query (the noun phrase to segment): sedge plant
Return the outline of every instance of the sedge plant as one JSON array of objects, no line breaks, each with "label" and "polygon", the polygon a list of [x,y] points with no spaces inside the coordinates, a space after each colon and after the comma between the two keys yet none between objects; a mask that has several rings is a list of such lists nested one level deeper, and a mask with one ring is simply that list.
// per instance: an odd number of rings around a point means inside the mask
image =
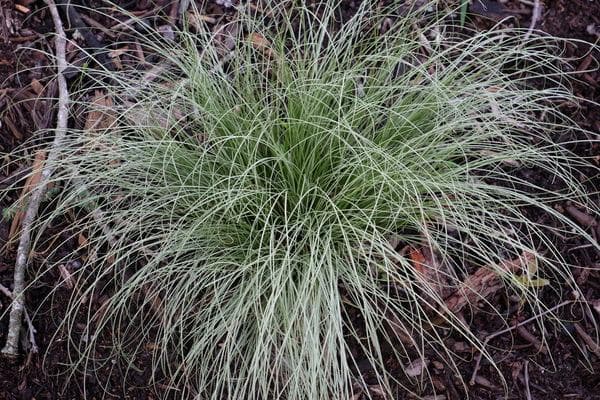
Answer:
[{"label": "sedge plant", "polygon": [[[110,339],[110,362],[120,358],[135,370],[137,353],[151,349],[154,372],[166,375],[168,385],[182,398],[215,399],[348,399],[372,387],[390,398],[399,387],[416,390],[404,372],[411,361],[439,354],[452,369],[458,359],[444,343],[445,334],[457,334],[487,355],[476,333],[446,303],[476,269],[488,269],[506,292],[520,297],[532,316],[551,308],[539,295],[543,291],[577,290],[569,266],[553,243],[552,231],[575,232],[599,248],[584,230],[552,206],[568,198],[588,213],[597,213],[574,176],[577,168],[590,165],[554,140],[563,133],[581,131],[556,107],[560,102],[579,102],[569,89],[569,78],[560,54],[561,40],[502,28],[463,36],[437,18],[402,8],[398,14],[364,1],[353,17],[341,22],[337,5],[325,1],[312,8],[299,3],[287,9],[283,3],[258,12],[240,7],[237,20],[218,32],[195,19],[170,39],[149,29],[141,40],[156,58],[152,67],[84,72],[102,94],[89,100],[89,88],[78,100],[91,110],[86,128],[71,130],[53,182],[61,191],[39,228],[60,215],[77,215],[74,234],[84,233],[88,261],[73,273],[78,280],[63,327],[72,330],[84,314],[88,321],[85,333],[73,341],[75,367],[91,371],[98,362],[96,350]],[[518,176],[522,169],[555,176],[555,187],[543,187]],[[472,288],[471,293],[487,311],[501,314],[501,307]],[[529,216],[532,208],[558,222],[551,229]],[[417,248],[432,254],[428,263],[409,256]],[[86,308],[91,298],[107,297],[100,310]]]}]

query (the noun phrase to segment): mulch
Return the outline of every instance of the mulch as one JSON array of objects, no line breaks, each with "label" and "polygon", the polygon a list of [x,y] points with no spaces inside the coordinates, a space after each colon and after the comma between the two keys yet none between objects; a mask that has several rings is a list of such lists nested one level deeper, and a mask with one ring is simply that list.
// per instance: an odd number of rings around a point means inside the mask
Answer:
[{"label": "mulch", "polygon": [[[560,312],[567,330],[545,331],[545,346],[552,351],[541,351],[537,342],[542,335],[533,324],[497,337],[489,343],[489,349],[508,381],[505,388],[490,364],[483,360],[474,386],[466,388],[435,355],[431,355],[432,382],[424,384],[424,394],[438,393],[437,399],[464,399],[467,388],[472,399],[502,399],[507,388],[509,399],[600,399],[600,351],[592,349],[584,336],[596,337],[580,308],[564,307]],[[70,291],[60,286],[49,301],[45,301],[62,279],[58,271],[50,271],[43,280],[27,290],[26,301],[28,309],[35,310],[36,341],[41,350],[39,354],[25,354],[13,363],[0,359],[0,399],[81,399],[112,398],[153,399],[162,396],[160,384],[153,388],[148,387],[151,368],[149,355],[141,354],[136,361],[137,368],[126,373],[117,360],[110,360],[97,370],[70,381],[63,363],[71,358],[68,336],[58,328]],[[54,120],[53,102],[48,99],[56,96],[53,61],[45,54],[54,51],[48,33],[53,32],[52,21],[41,0],[0,0],[0,153],[9,152],[29,138],[36,130],[53,128]],[[545,0],[537,27],[552,35],[594,42],[600,40],[600,0]],[[600,140],[600,106],[592,104],[600,101],[600,70],[582,72],[594,68],[600,61],[600,51],[582,43],[565,49],[567,56],[573,58],[573,71],[581,71],[573,88],[576,94],[591,101],[575,107],[566,104],[564,110],[581,126],[594,132]],[[515,0],[474,0],[468,22],[473,26],[484,29],[507,18],[503,23],[529,27],[533,1]],[[590,268],[587,272],[578,272],[576,277],[587,300],[600,300],[600,254],[582,246],[581,237],[558,239],[565,258],[574,264]],[[139,15],[169,15],[173,9],[170,0],[121,1],[123,6]],[[45,234],[49,241],[57,238],[61,246],[60,256],[71,254],[74,265],[79,262],[77,253],[71,252],[79,246],[60,220]],[[475,354],[470,345],[450,336],[445,344],[465,359],[458,365],[463,379],[468,382],[473,371]],[[227,1],[208,0],[198,5],[200,10],[217,24],[235,14],[235,10],[227,6]],[[502,322],[482,313],[471,317],[473,329],[483,338],[503,328]],[[99,25],[90,30],[102,45],[109,46],[115,39],[103,27],[109,23],[108,19],[81,10],[86,23],[96,21]],[[0,253],[0,283],[10,288],[12,279],[15,243]],[[572,150],[580,155],[600,159],[600,147],[597,143],[575,146]],[[3,168],[0,172],[0,189],[24,172],[15,167]],[[10,221],[0,220],[0,245],[6,245],[9,239]],[[528,180],[542,184],[550,178],[529,170]],[[4,344],[8,318],[4,314],[0,320],[0,343]],[[586,176],[591,193],[600,186],[598,177]],[[11,302],[0,294],[0,316]],[[343,7],[350,14],[358,2],[345,0]],[[71,339],[77,340],[82,327],[75,323]],[[104,3],[91,0],[82,2],[91,9]],[[41,262],[45,253],[41,251],[33,258]],[[529,315],[514,315],[515,321],[526,319]],[[555,204],[558,209],[567,209],[569,204]],[[60,339],[49,348],[53,335]],[[557,303],[550,292],[545,294],[553,303]],[[416,388],[418,383],[406,382]],[[98,307],[103,299],[97,299]]]}]

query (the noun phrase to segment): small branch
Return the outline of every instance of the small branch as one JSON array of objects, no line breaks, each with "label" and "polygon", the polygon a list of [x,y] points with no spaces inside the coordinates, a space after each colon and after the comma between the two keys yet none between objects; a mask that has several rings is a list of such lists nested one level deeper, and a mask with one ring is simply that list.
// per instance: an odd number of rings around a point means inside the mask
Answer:
[{"label": "small branch", "polygon": [[575,302],[577,300],[567,300],[543,312],[518,323],[512,326],[496,332],[488,336],[483,343],[481,350],[478,355],[476,360],[476,364],[470,381],[470,385],[475,385],[478,371],[480,366],[481,360],[483,356],[483,352],[488,343],[494,338],[518,328],[527,324],[544,316],[568,304]]},{"label": "small branch", "polygon": [[0,293],[4,294],[7,297],[12,299],[13,295],[11,291],[7,288],[4,285],[0,284]]},{"label": "small branch", "polygon": [[565,211],[572,217],[581,225],[586,228],[593,228],[600,225],[596,219],[590,215],[585,212],[581,211],[573,205],[565,205]]},{"label": "small branch", "polygon": [[39,349],[36,342],[35,337],[35,335],[37,332],[28,313],[26,309],[24,309],[24,316],[26,321],[28,325],[28,336],[31,347],[30,353],[38,353]]},{"label": "small branch", "polygon": [[54,169],[67,129],[69,95],[64,72],[67,68],[66,57],[66,37],[58,11],[53,0],[44,0],[49,8],[56,30],[55,44],[57,63],[57,77],[59,92],[57,120],[54,140],[51,146],[45,167],[43,169],[41,179],[32,192],[26,213],[22,223],[21,234],[17,251],[14,275],[14,281],[13,300],[10,313],[8,330],[6,343],[1,353],[9,357],[16,357],[18,353],[18,348],[21,324],[24,311],[25,270],[30,250],[30,246],[32,226],[37,215],[39,207]]},{"label": "small branch", "polygon": [[[28,325],[28,331],[29,341],[31,345],[31,353],[36,353],[39,351],[39,347],[37,345],[35,338],[35,334],[37,332],[28,313],[26,309],[24,309],[23,312],[25,318]],[[13,299],[13,293],[7,288],[4,285],[0,284],[0,293],[4,294],[7,298]]]},{"label": "small branch", "polygon": [[531,35],[538,21],[541,17],[542,9],[540,2],[540,0],[534,0],[532,12],[530,25],[526,34],[525,35],[525,40],[527,40]]},{"label": "small branch", "polygon": [[533,345],[536,349],[538,351],[542,353],[547,354],[548,350],[546,348],[538,338],[531,333],[523,326],[520,326],[516,329],[520,336],[526,340]]},{"label": "small branch", "polygon": [[528,400],[532,400],[532,399],[529,382],[529,375],[528,370],[529,360],[527,360],[525,361],[524,370],[524,380],[526,392],[526,399]]},{"label": "small branch", "polygon": [[599,344],[582,328],[580,324],[575,322],[574,325],[575,329],[589,348],[590,352],[591,351],[598,356],[600,356],[600,344]]}]

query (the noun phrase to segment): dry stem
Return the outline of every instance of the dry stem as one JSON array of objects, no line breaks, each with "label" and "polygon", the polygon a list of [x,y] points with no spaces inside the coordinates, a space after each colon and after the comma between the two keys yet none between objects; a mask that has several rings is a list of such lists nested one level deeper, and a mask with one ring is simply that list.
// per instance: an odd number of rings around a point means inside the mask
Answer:
[{"label": "dry stem", "polygon": [[540,0],[534,0],[532,12],[530,25],[527,32],[525,36],[525,40],[527,40],[530,36],[535,28],[536,25],[538,21],[541,17],[542,9],[542,7],[540,3]]},{"label": "dry stem", "polygon": [[[25,318],[28,325],[29,340],[31,347],[31,353],[38,353],[39,349],[35,340],[35,333],[37,332],[29,315],[26,309],[24,309],[23,312]],[[7,288],[4,285],[0,284],[0,293],[4,294],[7,298],[13,299],[13,293]]]},{"label": "dry stem", "polygon": [[54,171],[54,167],[67,129],[69,96],[66,79],[63,74],[67,66],[66,59],[66,37],[58,11],[53,0],[44,0],[49,8],[56,30],[55,44],[57,63],[57,77],[59,92],[57,120],[54,140],[51,146],[45,167],[43,169],[41,178],[38,184],[33,190],[22,225],[15,266],[14,279],[13,301],[10,313],[8,333],[6,343],[1,352],[5,355],[11,357],[17,356],[20,331],[24,308],[25,273],[30,247],[32,225],[37,216],[40,203],[46,191],[48,183]]}]

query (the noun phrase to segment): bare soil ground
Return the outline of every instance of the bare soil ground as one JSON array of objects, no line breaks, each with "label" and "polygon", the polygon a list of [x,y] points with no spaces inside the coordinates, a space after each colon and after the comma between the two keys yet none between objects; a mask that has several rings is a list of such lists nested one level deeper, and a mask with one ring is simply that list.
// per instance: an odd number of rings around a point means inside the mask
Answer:
[{"label": "bare soil ground", "polygon": [[[128,371],[116,360],[109,360],[95,371],[69,381],[64,364],[71,357],[69,340],[78,340],[83,327],[75,323],[69,337],[57,328],[64,312],[64,305],[71,294],[70,289],[61,286],[48,302],[48,295],[61,281],[60,272],[53,270],[44,276],[43,280],[27,290],[26,307],[34,314],[35,338],[40,350],[36,355],[28,352],[29,344],[24,340],[22,357],[13,363],[0,358],[0,399],[81,399],[112,398],[157,399],[161,394],[148,387],[151,371],[150,354],[140,354],[135,363],[136,368]],[[54,123],[53,99],[56,95],[53,61],[43,53],[54,51],[48,34],[53,31],[52,21],[42,2],[31,0],[0,0],[0,113],[0,152],[7,152],[19,145],[37,130],[51,128]],[[545,352],[538,347],[541,334],[533,325],[499,336],[490,342],[490,351],[508,380],[508,399],[600,399],[600,347],[588,341],[597,337],[593,328],[580,309],[565,307],[560,310],[568,328],[567,332],[557,330],[545,332]],[[600,40],[600,0],[541,0],[542,12],[536,27],[550,34],[593,42]],[[532,17],[532,1],[508,0],[502,2],[475,0],[471,6],[469,23],[482,30],[507,17],[513,18],[505,23],[528,27]],[[588,301],[600,301],[600,254],[583,245],[580,237],[557,238],[565,257],[573,264],[590,268],[587,272],[578,272],[577,278]],[[432,383],[423,383],[423,394],[432,394],[434,387],[439,399],[466,399],[466,390],[438,356],[431,354]],[[498,375],[488,363],[482,362],[475,384],[467,390],[472,399],[504,399],[505,393]],[[16,244],[11,239],[11,220],[0,221],[0,246],[5,246],[0,255],[0,284],[11,287]],[[58,220],[47,232],[47,246],[61,246],[60,255],[70,255],[72,264],[66,267],[76,268],[82,255],[76,252],[78,243]],[[577,107],[565,105],[565,111],[583,127],[600,135],[600,106],[583,103]],[[578,96],[600,103],[600,70],[581,72],[574,89]],[[171,0],[120,2],[125,7],[141,16],[168,16],[173,10]],[[600,51],[583,44],[566,48],[567,56],[575,58],[573,70],[586,71],[600,61]],[[89,11],[81,11],[86,23],[93,26],[91,31],[103,46],[110,47],[114,40],[108,19]],[[468,382],[475,366],[475,350],[468,344],[450,336],[446,344],[465,357],[459,366],[463,379]],[[208,0],[198,2],[199,10],[216,25],[236,14],[234,10]],[[483,314],[471,316],[473,329],[483,338],[503,328],[502,322]],[[4,344],[8,318],[3,312],[10,306],[10,300],[0,293],[0,343]],[[578,154],[600,160],[600,149],[597,143],[571,148]],[[28,166],[15,170],[0,169],[0,188],[20,176]],[[543,186],[553,179],[532,170],[516,172]],[[582,169],[582,179],[587,181],[591,192],[600,186],[600,178]],[[40,265],[45,258],[44,245],[32,258]],[[515,323],[531,316],[514,312],[509,320]],[[358,2],[346,1],[343,9],[350,14]],[[102,297],[92,300],[92,308],[100,307]],[[102,2],[82,1],[90,9]],[[564,210],[567,204],[556,204],[556,208]],[[60,339],[49,348],[52,337]],[[500,295],[494,300],[509,302]],[[545,295],[555,302],[550,291]],[[417,388],[418,382],[406,382]],[[400,393],[398,399],[408,398]]]}]

